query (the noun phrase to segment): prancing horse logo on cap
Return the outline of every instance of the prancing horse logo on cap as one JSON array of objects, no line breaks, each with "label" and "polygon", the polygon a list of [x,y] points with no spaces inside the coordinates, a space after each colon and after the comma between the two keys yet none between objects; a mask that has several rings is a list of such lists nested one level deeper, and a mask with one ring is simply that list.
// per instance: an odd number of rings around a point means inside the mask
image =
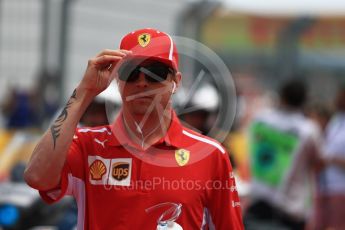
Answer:
[{"label": "prancing horse logo on cap", "polygon": [[144,34],[140,34],[138,37],[138,43],[141,45],[139,46],[145,47],[149,44],[151,36],[151,35],[147,33],[142,33]]}]

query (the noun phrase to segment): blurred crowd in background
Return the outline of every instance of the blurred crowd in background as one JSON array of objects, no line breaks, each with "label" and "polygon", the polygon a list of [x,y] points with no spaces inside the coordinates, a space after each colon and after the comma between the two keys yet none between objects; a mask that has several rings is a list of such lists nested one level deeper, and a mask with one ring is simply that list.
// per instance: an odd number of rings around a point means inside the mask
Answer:
[{"label": "blurred crowd in background", "polygon": [[[230,69],[236,90],[236,114],[230,130],[222,130],[222,123],[215,124],[222,106],[227,106],[228,101],[215,82],[207,81],[195,92],[187,106],[197,105],[198,109],[180,114],[180,118],[188,125],[205,134],[216,125],[219,132],[226,133],[227,138],[221,141],[228,151],[236,175],[246,229],[260,230],[277,229],[345,229],[345,213],[342,205],[345,199],[345,16],[331,10],[323,13],[322,7],[308,13],[301,4],[296,11],[286,12],[278,7],[255,12],[251,7],[248,11],[236,1],[156,1],[152,0],[120,2],[105,1],[104,5],[90,0],[78,1],[0,0],[0,229],[32,229],[36,226],[55,226],[50,229],[73,229],[77,221],[75,202],[67,198],[57,205],[47,206],[39,198],[37,193],[24,184],[22,174],[26,163],[39,138],[62,107],[64,102],[81,77],[88,59],[104,48],[115,48],[122,35],[137,28],[154,27],[172,34],[191,38],[204,44],[216,52]],[[115,115],[121,106],[120,99],[111,93],[96,98],[85,113],[79,125],[96,126],[109,123],[109,107]],[[197,77],[193,69],[198,63],[179,63],[183,73],[190,82]],[[181,104],[177,95],[174,100],[177,108]]]}]

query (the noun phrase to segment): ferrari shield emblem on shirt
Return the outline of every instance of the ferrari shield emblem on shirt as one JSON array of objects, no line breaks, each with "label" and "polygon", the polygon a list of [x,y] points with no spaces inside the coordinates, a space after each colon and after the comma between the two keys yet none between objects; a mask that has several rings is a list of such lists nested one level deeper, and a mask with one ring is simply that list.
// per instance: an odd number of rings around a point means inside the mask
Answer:
[{"label": "ferrari shield emblem on shirt", "polygon": [[147,33],[142,33],[144,34],[140,34],[138,37],[138,42],[140,46],[145,47],[149,44],[151,36],[151,35]]},{"label": "ferrari shield emblem on shirt", "polygon": [[189,160],[190,156],[190,152],[187,150],[183,149],[179,149],[175,151],[175,156],[176,162],[177,162],[179,166],[183,166],[187,164]]}]

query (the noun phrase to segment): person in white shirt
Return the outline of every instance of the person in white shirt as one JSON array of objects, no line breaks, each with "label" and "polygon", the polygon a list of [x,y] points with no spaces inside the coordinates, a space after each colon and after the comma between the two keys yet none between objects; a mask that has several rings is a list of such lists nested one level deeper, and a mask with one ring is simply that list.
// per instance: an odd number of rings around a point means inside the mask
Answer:
[{"label": "person in white shirt", "polygon": [[316,124],[302,114],[302,109],[307,98],[307,92],[305,84],[298,80],[291,80],[283,85],[280,90],[280,106],[276,108],[261,112],[255,118],[250,127],[250,148],[252,183],[252,204],[249,208],[246,216],[251,220],[260,220],[260,222],[275,223],[279,227],[296,230],[305,228],[305,224],[311,210],[310,200],[311,198],[311,175],[318,154],[320,134]]}]

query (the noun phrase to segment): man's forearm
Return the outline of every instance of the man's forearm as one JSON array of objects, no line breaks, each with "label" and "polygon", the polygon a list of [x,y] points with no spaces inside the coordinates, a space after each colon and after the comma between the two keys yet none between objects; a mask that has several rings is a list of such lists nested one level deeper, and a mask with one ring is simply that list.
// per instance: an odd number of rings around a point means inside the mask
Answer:
[{"label": "man's forearm", "polygon": [[47,190],[52,188],[59,184],[62,169],[66,160],[67,154],[74,135],[75,130],[80,119],[83,113],[93,98],[87,98],[85,91],[77,88],[70,98],[60,114],[43,136],[34,150],[24,175],[26,182],[31,186],[37,189]]},{"label": "man's forearm", "polygon": [[105,49],[93,58],[89,59],[86,71],[78,87],[73,93],[62,112],[43,136],[37,145],[34,151],[24,174],[25,181],[32,187],[41,190],[47,190],[55,187],[60,182],[62,170],[66,160],[67,154],[71,144],[75,130],[80,119],[92,99],[108,87],[113,77],[112,72],[118,62],[130,52],[123,50],[113,50]]}]

